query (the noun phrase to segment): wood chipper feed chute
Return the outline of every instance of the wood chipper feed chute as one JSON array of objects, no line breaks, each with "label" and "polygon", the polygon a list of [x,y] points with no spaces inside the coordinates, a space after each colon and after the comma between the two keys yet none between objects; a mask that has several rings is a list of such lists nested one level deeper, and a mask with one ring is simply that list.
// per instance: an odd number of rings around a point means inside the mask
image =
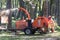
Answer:
[{"label": "wood chipper feed chute", "polygon": [[29,21],[30,19],[31,21],[31,18],[29,12],[24,8],[20,7],[19,10],[19,11],[23,11],[27,16]]}]

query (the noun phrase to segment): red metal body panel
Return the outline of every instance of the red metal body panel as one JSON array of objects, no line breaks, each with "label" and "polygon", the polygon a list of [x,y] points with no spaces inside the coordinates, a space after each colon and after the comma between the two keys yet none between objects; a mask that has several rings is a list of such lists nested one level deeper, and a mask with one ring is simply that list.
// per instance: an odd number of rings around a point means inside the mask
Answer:
[{"label": "red metal body panel", "polygon": [[[45,17],[41,17],[36,19],[35,19],[33,23],[32,22],[32,27],[35,28],[39,28],[39,29],[44,26],[45,23],[46,27],[48,27],[48,19]],[[19,29],[23,29],[27,27],[28,27],[28,22],[25,21],[27,20],[20,20],[16,21],[16,28]],[[40,21],[40,22],[39,23],[39,21]]]},{"label": "red metal body panel", "polygon": [[24,29],[28,26],[26,20],[20,20],[16,21],[16,29],[20,29],[20,30]]},{"label": "red metal body panel", "polygon": [[45,24],[47,28],[48,26],[48,19],[45,17],[38,17],[35,21],[34,19],[33,26],[33,27],[38,28],[40,28],[44,26]]}]

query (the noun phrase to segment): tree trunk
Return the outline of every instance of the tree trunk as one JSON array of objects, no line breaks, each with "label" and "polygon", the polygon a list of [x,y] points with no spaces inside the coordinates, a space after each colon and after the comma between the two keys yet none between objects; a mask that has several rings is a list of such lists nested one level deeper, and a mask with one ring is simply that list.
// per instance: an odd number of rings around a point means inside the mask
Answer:
[{"label": "tree trunk", "polygon": [[30,14],[32,19],[34,19],[34,13],[33,12],[34,10],[30,4]]},{"label": "tree trunk", "polygon": [[0,17],[0,27],[1,25],[1,15]]},{"label": "tree trunk", "polygon": [[[23,0],[19,0],[19,3],[20,7],[26,8],[25,7],[25,2]],[[21,20],[23,15],[26,19],[26,16],[23,11],[19,11],[18,16],[19,18],[20,16]]]},{"label": "tree trunk", "polygon": [[43,0],[38,0],[39,2],[39,16],[43,16],[43,14],[41,8],[41,1]]},{"label": "tree trunk", "polygon": [[60,26],[60,12],[59,14],[60,9],[58,8],[60,8],[59,3],[60,1],[59,0],[55,0],[56,4],[56,16],[58,25]]},{"label": "tree trunk", "polygon": [[36,5],[33,13],[34,15],[34,20],[36,18],[37,10],[37,3]]},{"label": "tree trunk", "polygon": [[48,17],[49,12],[49,8],[48,4],[49,6],[49,1],[47,0],[43,2],[43,16]]},{"label": "tree trunk", "polygon": [[[8,16],[8,28],[7,26],[8,29],[12,28],[12,18],[11,9]],[[7,0],[7,3],[6,8],[9,9],[11,8],[11,0]]]},{"label": "tree trunk", "polygon": [[9,9],[11,8],[11,0],[7,0],[7,3],[6,8]]}]

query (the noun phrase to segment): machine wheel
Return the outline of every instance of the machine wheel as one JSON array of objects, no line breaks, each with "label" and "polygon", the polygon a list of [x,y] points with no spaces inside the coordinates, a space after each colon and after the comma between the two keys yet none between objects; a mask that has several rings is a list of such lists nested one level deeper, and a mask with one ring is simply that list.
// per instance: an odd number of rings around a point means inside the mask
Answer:
[{"label": "machine wheel", "polygon": [[[45,22],[42,30],[44,34],[48,33],[49,31],[48,28],[45,23]],[[43,30],[44,29],[44,30]]]},{"label": "machine wheel", "polygon": [[52,27],[51,30],[52,34],[54,31],[54,29]]},{"label": "machine wheel", "polygon": [[[43,29],[39,29],[38,32],[41,34],[47,34],[48,33],[48,29],[42,28]],[[44,30],[45,30],[45,31],[44,32]]]},{"label": "machine wheel", "polygon": [[41,35],[44,34],[44,33],[40,28],[38,31]]},{"label": "machine wheel", "polygon": [[49,32],[48,29],[49,28],[44,27],[44,31],[41,31],[45,34],[47,34]]},{"label": "machine wheel", "polygon": [[41,35],[45,33],[42,31],[38,33],[42,34]]},{"label": "machine wheel", "polygon": [[36,30],[34,30],[33,29],[32,34],[35,34]]},{"label": "machine wheel", "polygon": [[28,28],[27,27],[24,31],[25,34],[27,35],[31,35],[32,33],[32,29]]},{"label": "machine wheel", "polygon": [[46,32],[41,31],[41,32],[38,33],[42,34],[47,34],[47,32]]}]

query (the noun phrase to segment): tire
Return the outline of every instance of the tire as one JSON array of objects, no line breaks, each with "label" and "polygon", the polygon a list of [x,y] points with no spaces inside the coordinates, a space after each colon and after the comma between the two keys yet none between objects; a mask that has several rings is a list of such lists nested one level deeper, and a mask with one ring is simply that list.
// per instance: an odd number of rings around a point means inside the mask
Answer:
[{"label": "tire", "polygon": [[49,32],[48,28],[44,22],[44,26],[43,27],[45,31],[42,32],[45,34],[47,34]]},{"label": "tire", "polygon": [[32,29],[28,28],[27,27],[24,31],[25,34],[27,35],[31,35],[32,33]]},{"label": "tire", "polygon": [[33,29],[32,34],[35,34],[36,30],[34,30]]},{"label": "tire", "polygon": [[40,29],[38,29],[38,34],[39,32],[42,36],[43,32],[41,29]]},{"label": "tire", "polygon": [[38,32],[42,35],[43,33],[43,31]]},{"label": "tire", "polygon": [[47,34],[47,32],[46,32],[41,31],[41,32],[38,33],[42,34]]},{"label": "tire", "polygon": [[48,29],[45,25],[43,28],[41,28],[39,33],[42,34],[47,34],[48,33]]},{"label": "tire", "polygon": [[49,32],[47,27],[45,27],[45,32],[42,33],[47,34]]},{"label": "tire", "polygon": [[54,29],[52,27],[51,30],[52,34],[54,31]]}]

